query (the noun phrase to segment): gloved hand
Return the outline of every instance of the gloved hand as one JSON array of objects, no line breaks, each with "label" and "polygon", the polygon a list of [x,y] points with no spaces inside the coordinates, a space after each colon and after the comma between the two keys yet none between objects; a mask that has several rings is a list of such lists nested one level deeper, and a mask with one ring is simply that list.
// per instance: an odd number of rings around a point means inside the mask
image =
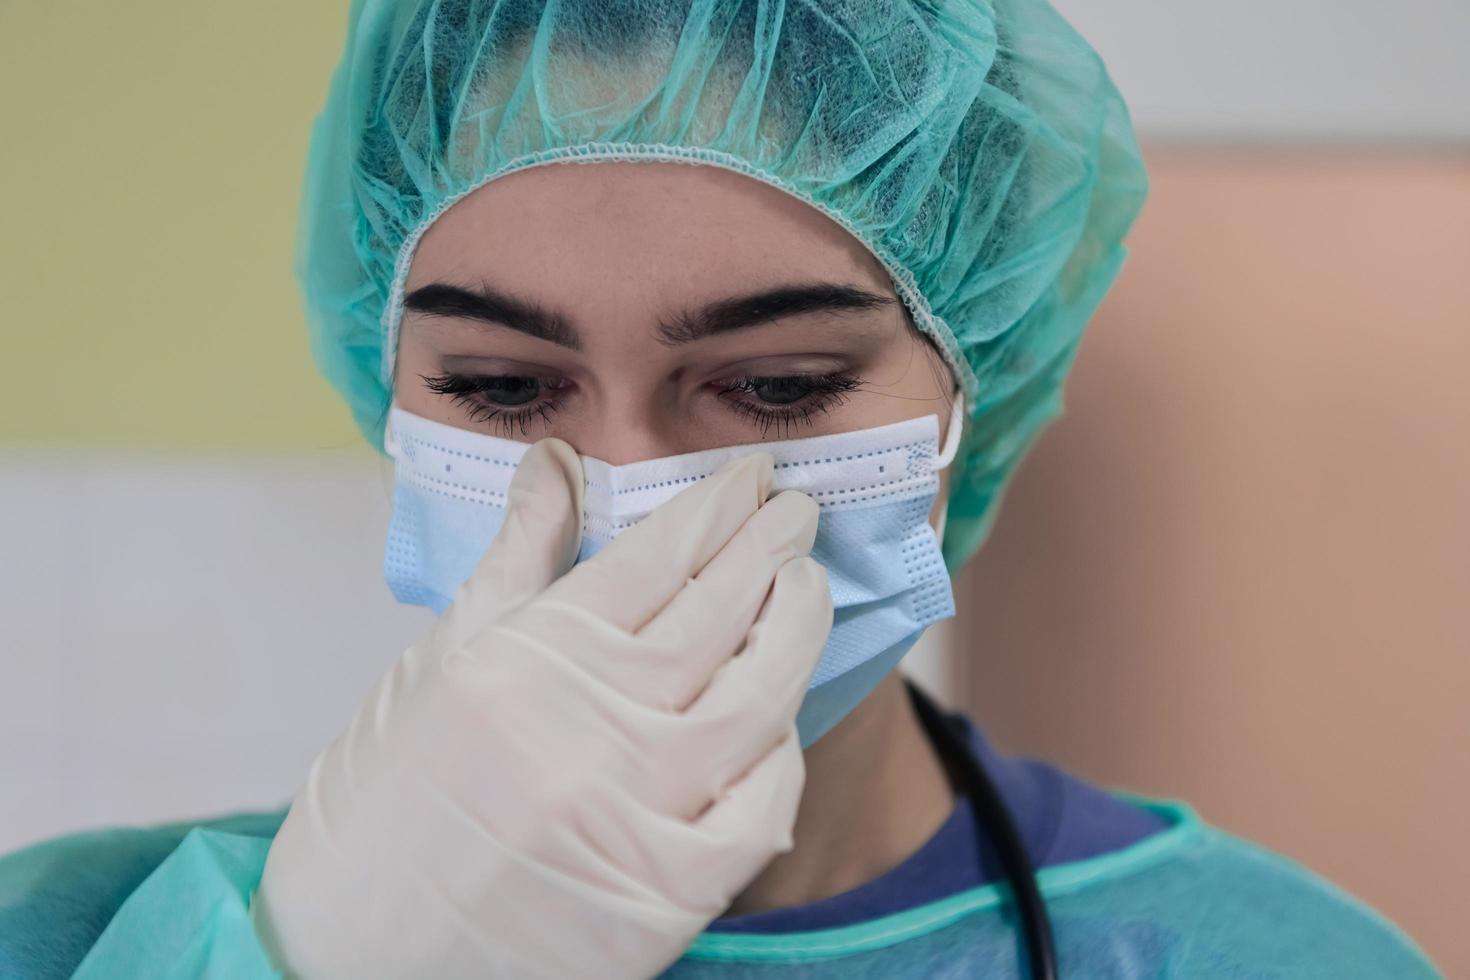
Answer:
[{"label": "gloved hand", "polygon": [[765,453],[736,460],[676,497],[582,564],[571,567],[579,546],[583,479],[578,457],[564,441],[544,440],[528,450],[511,484],[505,523],[474,574],[427,638],[407,651],[359,710],[349,729],[320,755],[272,845],[251,913],[266,949],[287,974],[304,977],[470,977],[645,978],[662,971],[776,854],[787,849],[805,774],[793,720],[832,623],[825,571],[808,556],[818,509],[806,495],[788,491],[769,500],[773,462]]}]

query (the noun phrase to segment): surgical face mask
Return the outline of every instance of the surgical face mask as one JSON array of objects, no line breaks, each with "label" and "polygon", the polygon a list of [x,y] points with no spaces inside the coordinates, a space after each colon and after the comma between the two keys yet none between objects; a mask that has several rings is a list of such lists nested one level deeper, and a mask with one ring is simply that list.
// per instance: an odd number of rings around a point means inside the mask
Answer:
[{"label": "surgical face mask", "polygon": [[[803,439],[722,448],[617,466],[583,456],[585,480],[583,538],[578,561],[586,560],[657,507],[731,459],[761,450],[775,457],[774,490],[796,489],[810,495],[820,507],[812,555],[827,571],[834,608],[834,624],[796,719],[802,746],[810,746],[860,703],[913,645],[927,625],[954,614],[951,586],[936,534],[927,519],[939,491],[939,472],[954,458],[963,416],[958,397],[944,447],[938,445],[938,417],[928,416],[865,430]],[[528,444],[472,432],[423,419],[395,407],[391,410],[385,444],[395,463],[395,495],[385,557],[385,577],[398,600],[443,612],[476,566],[502,524],[509,482]]]}]

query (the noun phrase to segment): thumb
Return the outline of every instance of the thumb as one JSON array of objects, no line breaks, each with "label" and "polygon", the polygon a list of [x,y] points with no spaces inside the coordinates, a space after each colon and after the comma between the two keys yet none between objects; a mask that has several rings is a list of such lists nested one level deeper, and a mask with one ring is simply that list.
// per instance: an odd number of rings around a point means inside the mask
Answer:
[{"label": "thumb", "polygon": [[572,446],[561,440],[548,437],[528,448],[508,486],[504,522],[470,578],[463,584],[445,617],[462,623],[473,631],[543,591],[573,565],[581,544],[584,480],[580,459]]}]

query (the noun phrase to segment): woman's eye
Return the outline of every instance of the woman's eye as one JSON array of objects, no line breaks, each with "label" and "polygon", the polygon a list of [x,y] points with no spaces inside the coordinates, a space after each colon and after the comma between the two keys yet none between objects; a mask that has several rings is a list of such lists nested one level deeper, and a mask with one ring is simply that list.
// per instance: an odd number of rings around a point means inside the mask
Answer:
[{"label": "woman's eye", "polygon": [[502,376],[480,379],[478,389],[486,401],[498,405],[510,407],[524,405],[534,400],[541,395],[543,386],[541,379],[533,377]]},{"label": "woman's eye", "polygon": [[757,378],[748,379],[749,383],[746,389],[760,401],[767,404],[780,405],[787,405],[798,401],[817,390],[810,379],[801,376]]},{"label": "woman's eye", "polygon": [[862,382],[854,377],[840,374],[810,375],[743,377],[723,382],[720,387],[720,396],[735,411],[767,433],[774,429],[780,434],[789,432],[793,427],[811,424],[817,416],[828,413],[845,400],[848,394],[862,386]]},{"label": "woman's eye", "polygon": [[747,403],[772,406],[790,406],[805,400],[818,401],[846,394],[861,385],[856,378],[840,375],[821,375],[802,374],[781,376],[746,376],[728,381],[722,386],[725,395],[740,395]]},{"label": "woman's eye", "polygon": [[518,431],[524,436],[528,434],[534,421],[547,422],[558,408],[559,397],[569,385],[565,379],[533,376],[444,374],[439,376],[422,376],[427,389],[451,399],[462,408],[467,419],[480,423],[494,423],[507,437]]},{"label": "woman's eye", "polygon": [[424,382],[430,390],[464,401],[472,401],[476,404],[510,408],[526,405],[545,395],[561,388],[555,380],[534,376],[490,375],[479,376],[448,374],[435,377],[424,377]]}]

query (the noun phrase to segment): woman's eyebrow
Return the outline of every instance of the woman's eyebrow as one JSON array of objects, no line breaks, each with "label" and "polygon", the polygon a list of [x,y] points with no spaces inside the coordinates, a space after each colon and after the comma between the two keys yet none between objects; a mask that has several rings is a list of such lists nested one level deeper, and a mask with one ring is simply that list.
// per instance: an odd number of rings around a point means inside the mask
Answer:
[{"label": "woman's eyebrow", "polygon": [[784,318],[818,312],[853,312],[880,309],[894,304],[892,298],[849,285],[830,283],[803,283],[778,287],[760,292],[716,301],[699,309],[685,312],[670,320],[661,320],[658,330],[661,340],[668,345],[680,344],[735,330],[764,324]]},{"label": "woman's eyebrow", "polygon": [[[660,320],[657,329],[660,340],[667,345],[677,345],[744,328],[767,324],[779,319],[819,312],[859,312],[890,307],[896,300],[852,285],[819,282],[785,285],[753,293],[718,300],[697,309],[682,312],[671,319]],[[485,282],[472,288],[437,281],[414,289],[405,297],[405,309],[427,315],[478,320],[502,326],[574,350],[581,350],[580,338],[571,317],[498,291]]]},{"label": "woman's eyebrow", "polygon": [[581,350],[580,338],[570,319],[559,313],[500,292],[485,284],[471,288],[436,281],[415,289],[405,297],[405,309],[433,316],[478,320],[502,326],[574,350]]}]

